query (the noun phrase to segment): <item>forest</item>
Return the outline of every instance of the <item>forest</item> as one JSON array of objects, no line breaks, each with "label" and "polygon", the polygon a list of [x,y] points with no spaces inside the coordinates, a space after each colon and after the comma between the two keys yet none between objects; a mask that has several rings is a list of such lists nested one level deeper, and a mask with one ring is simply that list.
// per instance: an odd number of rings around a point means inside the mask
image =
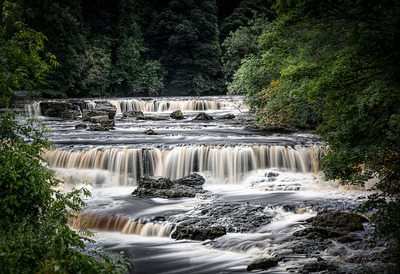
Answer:
[{"label": "forest", "polygon": [[[49,98],[211,95],[244,95],[258,124],[290,131],[304,129],[316,131],[328,145],[321,165],[326,179],[337,180],[344,184],[362,185],[372,178],[379,178],[375,191],[360,210],[366,213],[375,212],[371,218],[378,234],[395,240],[392,251],[395,258],[400,258],[400,22],[400,2],[396,0],[373,1],[369,0],[303,0],[299,1],[281,0],[168,0],[113,0],[62,1],[58,0],[23,0],[14,5],[4,0],[0,31],[0,88],[2,105],[6,105],[14,90],[40,90],[43,98]],[[14,138],[21,142],[19,135],[10,136],[10,128],[21,128],[4,118],[2,125],[2,141]],[[11,164],[9,156],[28,157],[16,149],[8,149],[1,162]],[[3,219],[13,221],[11,212]],[[31,152],[37,165],[36,150]],[[2,166],[2,177],[8,167]],[[69,213],[62,212],[64,220]],[[59,197],[65,203],[68,198]],[[27,212],[27,216],[37,213]]]}]

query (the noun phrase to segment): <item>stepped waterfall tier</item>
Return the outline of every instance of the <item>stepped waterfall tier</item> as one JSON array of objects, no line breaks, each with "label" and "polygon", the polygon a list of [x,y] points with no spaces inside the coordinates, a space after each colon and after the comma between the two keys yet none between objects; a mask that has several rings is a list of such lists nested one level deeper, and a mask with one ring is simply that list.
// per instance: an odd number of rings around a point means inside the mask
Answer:
[{"label": "stepped waterfall tier", "polygon": [[248,173],[259,169],[274,168],[283,169],[295,172],[319,172],[319,148],[312,147],[308,148],[303,147],[266,146],[238,146],[230,147],[202,146],[176,147],[170,150],[150,149],[119,149],[115,148],[103,149],[96,148],[86,151],[73,152],[64,150],[50,151],[46,156],[50,165],[54,167],[70,169],[94,169],[106,170],[113,173],[120,178],[119,185],[133,185],[142,175],[153,175],[164,176],[174,179],[183,177],[193,172],[198,172],[210,175],[216,183],[240,183]]},{"label": "stepped waterfall tier", "polygon": [[[133,264],[132,273],[247,273],[247,266],[254,261],[273,257],[275,265],[270,268],[274,273],[305,272],[315,263],[323,270],[350,272],[358,267],[359,254],[374,254],[372,249],[359,251],[361,245],[349,244],[354,239],[365,244],[364,236],[356,232],[332,231],[328,228],[313,228],[310,220],[321,210],[353,210],[365,197],[365,189],[344,188],[337,182],[324,182],[320,162],[323,152],[323,145],[319,137],[309,132],[286,133],[257,126],[242,97],[170,97],[162,98],[69,99],[36,101],[26,106],[26,112],[43,120],[50,129],[47,136],[55,148],[45,152],[44,157],[56,176],[65,181],[64,190],[85,186],[94,194],[87,200],[88,206],[69,220],[69,225],[75,229],[93,229],[100,247],[116,252],[124,251]],[[172,114],[177,110],[181,112],[178,117]]]}]

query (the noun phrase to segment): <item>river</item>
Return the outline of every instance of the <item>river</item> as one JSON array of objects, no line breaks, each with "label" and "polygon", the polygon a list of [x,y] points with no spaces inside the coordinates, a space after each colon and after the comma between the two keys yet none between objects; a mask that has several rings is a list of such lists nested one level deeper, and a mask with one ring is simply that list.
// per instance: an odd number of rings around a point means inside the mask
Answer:
[{"label": "river", "polygon": [[[132,273],[247,273],[246,268],[248,264],[259,258],[275,256],[282,258],[277,266],[261,273],[284,273],[296,271],[315,258],[291,252],[293,245],[292,236],[294,232],[304,228],[307,219],[315,215],[318,209],[352,209],[366,193],[362,190],[343,188],[332,182],[324,181],[320,170],[321,142],[317,135],[306,133],[286,134],[264,130],[253,125],[248,110],[241,97],[223,97],[157,98],[137,98],[103,99],[116,106],[115,127],[109,131],[91,131],[74,127],[82,121],[76,120],[66,121],[59,118],[41,116],[39,104],[27,105],[27,111],[43,120],[52,131],[47,135],[54,145],[54,150],[47,152],[47,157],[57,176],[67,182],[65,188],[79,187],[86,184],[93,194],[80,217],[71,225],[77,228],[84,227],[87,219],[96,233],[94,237],[103,247],[114,252],[123,251],[133,264]],[[204,177],[207,194],[200,194],[193,198],[140,198],[131,194],[137,186],[137,181],[144,175],[165,176],[176,180],[193,172],[198,173]],[[187,220],[226,227],[227,234],[213,240],[197,241],[172,239],[171,235],[177,224]],[[128,110],[142,110],[145,116],[160,116],[167,120],[137,120],[133,118],[123,119],[122,113]],[[319,254],[324,259],[339,257],[340,252],[333,247]],[[181,120],[169,119],[170,112],[181,108],[185,118]],[[213,120],[200,121],[192,119],[200,112],[204,112],[212,116]],[[94,100],[86,100],[85,107],[89,109],[97,107]],[[142,132],[150,128],[159,135],[147,135]],[[227,114],[234,114],[234,119],[217,119]]]}]

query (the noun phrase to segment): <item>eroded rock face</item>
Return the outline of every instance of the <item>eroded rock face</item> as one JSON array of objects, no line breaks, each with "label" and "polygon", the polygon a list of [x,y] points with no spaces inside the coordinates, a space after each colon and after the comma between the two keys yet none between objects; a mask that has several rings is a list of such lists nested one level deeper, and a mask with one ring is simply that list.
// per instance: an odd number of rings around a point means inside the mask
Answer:
[{"label": "eroded rock face", "polygon": [[103,111],[106,112],[109,118],[110,119],[114,119],[117,110],[116,107],[107,101],[96,101],[96,106],[95,110]]},{"label": "eroded rock face", "polygon": [[101,116],[107,116],[108,118],[108,112],[104,110],[97,109],[93,109],[89,110],[90,109],[84,109],[82,115],[82,120],[85,121],[91,122],[92,118],[92,117]]},{"label": "eroded rock face", "polygon": [[191,197],[195,197],[199,193],[205,193],[206,191],[201,187],[200,182],[205,179],[196,173],[196,175],[190,174],[183,178],[176,180],[172,181],[168,178],[164,177],[148,176],[144,176],[139,179],[137,189],[132,193],[140,197],[153,198],[157,197],[164,198],[174,198]]}]

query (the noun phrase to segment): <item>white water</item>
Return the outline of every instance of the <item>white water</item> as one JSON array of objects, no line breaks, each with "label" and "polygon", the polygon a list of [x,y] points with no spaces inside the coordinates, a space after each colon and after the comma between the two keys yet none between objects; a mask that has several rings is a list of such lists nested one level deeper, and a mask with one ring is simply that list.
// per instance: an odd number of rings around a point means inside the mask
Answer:
[{"label": "white water", "polygon": [[[66,189],[81,186],[84,181],[94,184],[89,187],[93,194],[87,201],[89,206],[70,224],[76,228],[94,228],[97,232],[95,237],[116,252],[123,250],[133,260],[135,273],[246,273],[246,266],[257,258],[274,256],[278,252],[291,250],[290,238],[293,232],[302,228],[305,220],[315,214],[310,205],[316,202],[328,203],[333,200],[339,200],[345,203],[356,203],[359,196],[366,195],[362,190],[350,190],[322,180],[319,163],[320,154],[318,142],[314,142],[312,135],[290,135],[274,134],[251,128],[247,128],[235,120],[191,121],[198,111],[204,111],[217,117],[231,112],[240,118],[247,116],[237,109],[242,105],[239,99],[224,100],[217,98],[175,98],[153,99],[124,98],[108,101],[117,106],[118,113],[128,110],[140,110],[155,115],[168,115],[171,110],[182,109],[186,118],[180,121],[173,120],[161,121],[139,121],[132,119],[120,119],[121,114],[117,114],[115,130],[108,132],[92,132],[73,129],[79,121],[45,120],[54,131],[48,137],[57,145],[55,150],[47,152],[46,156],[59,177],[67,181]],[[179,219],[197,213],[196,207],[213,203],[266,204],[264,211],[274,213],[272,220],[251,233],[229,233],[212,241],[198,242],[185,240],[177,241],[169,238],[176,224],[166,221],[165,217],[172,213]],[[177,179],[192,172],[199,172],[206,180],[204,187],[210,195],[178,199],[142,199],[130,194],[135,190],[137,180],[143,175],[159,175]],[[269,270],[268,273],[285,273],[291,268],[311,260],[299,254],[299,258],[288,257],[288,260]],[[141,134],[147,128],[153,128],[160,135],[150,136]],[[86,101],[86,108],[96,108],[95,101]],[[335,255],[328,251],[320,253],[323,258]],[[283,209],[284,204],[293,205],[294,211]],[[271,172],[277,173],[277,177],[267,176]]]}]

